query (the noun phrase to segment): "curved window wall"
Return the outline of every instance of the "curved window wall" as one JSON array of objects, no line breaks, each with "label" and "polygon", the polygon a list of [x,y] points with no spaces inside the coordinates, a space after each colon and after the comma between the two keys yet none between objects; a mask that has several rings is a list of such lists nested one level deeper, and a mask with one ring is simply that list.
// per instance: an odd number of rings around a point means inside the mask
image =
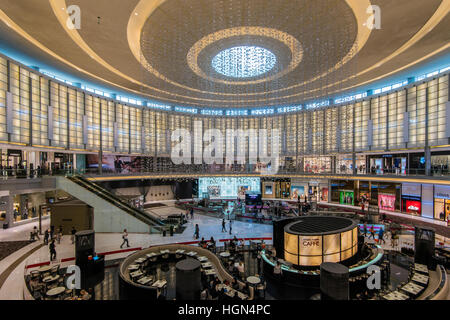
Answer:
[{"label": "curved window wall", "polygon": [[[249,143],[249,138],[242,139],[239,148],[247,153],[259,151],[271,153],[270,147],[271,129],[279,129],[281,155],[288,157],[298,157],[369,151],[379,151],[423,147],[428,138],[428,146],[449,145],[449,138],[446,134],[447,119],[448,83],[449,75],[445,74],[426,82],[348,104],[282,115],[264,116],[221,117],[174,113],[123,104],[50,79],[31,69],[23,67],[11,60],[0,57],[0,143],[11,143],[31,146],[94,152],[101,149],[105,152],[128,154],[143,154],[153,156],[168,156],[173,145],[170,139],[171,131],[182,127],[192,132],[194,128],[205,130],[215,128],[221,130],[224,141],[232,141],[227,129],[268,129],[268,144],[261,146]],[[300,160],[296,165],[304,167]]]}]

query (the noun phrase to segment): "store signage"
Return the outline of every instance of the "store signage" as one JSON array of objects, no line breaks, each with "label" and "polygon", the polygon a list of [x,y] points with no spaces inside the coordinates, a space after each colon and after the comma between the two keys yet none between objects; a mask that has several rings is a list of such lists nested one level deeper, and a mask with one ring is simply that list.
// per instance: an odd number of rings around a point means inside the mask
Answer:
[{"label": "store signage", "polygon": [[450,199],[450,187],[446,186],[443,186],[435,185],[434,190],[434,197],[437,198],[446,199]]},{"label": "store signage", "polygon": [[303,238],[302,243],[303,246],[306,247],[319,247],[320,245],[320,239],[318,238]]},{"label": "store signage", "polygon": [[7,155],[10,156],[20,156],[18,157],[22,156],[22,152],[23,151],[19,150],[8,149],[7,151]]},{"label": "store signage", "polygon": [[420,184],[404,183],[402,185],[402,196],[407,195],[412,196],[416,196],[420,197],[421,193],[421,186]]},{"label": "store signage", "polygon": [[402,195],[402,199],[408,200],[412,200],[419,201],[422,199],[420,198],[422,197],[418,196]]}]

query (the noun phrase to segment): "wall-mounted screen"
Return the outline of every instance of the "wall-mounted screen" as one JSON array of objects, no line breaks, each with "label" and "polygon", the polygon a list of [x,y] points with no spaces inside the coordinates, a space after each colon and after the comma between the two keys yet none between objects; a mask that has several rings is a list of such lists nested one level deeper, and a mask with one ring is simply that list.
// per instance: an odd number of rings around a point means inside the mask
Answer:
[{"label": "wall-mounted screen", "polygon": [[211,198],[237,198],[238,195],[245,196],[245,192],[249,191],[256,192],[261,192],[261,185],[260,178],[250,177],[207,177],[203,178],[199,178],[199,182],[198,186],[199,190],[199,195],[203,195],[203,193],[208,193]]}]

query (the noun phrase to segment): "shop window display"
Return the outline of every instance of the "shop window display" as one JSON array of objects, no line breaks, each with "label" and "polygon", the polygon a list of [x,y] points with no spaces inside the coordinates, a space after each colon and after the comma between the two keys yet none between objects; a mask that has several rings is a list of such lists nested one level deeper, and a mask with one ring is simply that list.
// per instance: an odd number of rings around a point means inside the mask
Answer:
[{"label": "shop window display", "polygon": [[352,191],[340,191],[340,204],[350,205],[354,205],[354,192]]},{"label": "shop window display", "polygon": [[329,157],[315,157],[313,158],[308,157],[304,158],[304,171],[308,173],[320,173],[331,172],[331,158]]},{"label": "shop window display", "polygon": [[379,209],[384,210],[391,211],[395,211],[395,199],[396,199],[395,195],[387,194],[378,194],[378,205]]},{"label": "shop window display", "polygon": [[434,205],[435,209],[435,219],[437,219],[443,221],[447,221],[449,220],[450,212],[450,200],[446,199],[435,199]]}]

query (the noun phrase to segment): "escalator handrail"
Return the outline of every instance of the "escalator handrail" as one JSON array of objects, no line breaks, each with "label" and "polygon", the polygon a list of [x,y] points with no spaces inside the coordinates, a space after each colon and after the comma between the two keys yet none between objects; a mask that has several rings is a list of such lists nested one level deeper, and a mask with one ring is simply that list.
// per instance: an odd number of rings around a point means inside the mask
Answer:
[{"label": "escalator handrail", "polygon": [[163,221],[148,214],[131,206],[127,203],[110,192],[103,188],[77,175],[76,175],[67,178],[76,183],[93,192],[105,200],[112,203],[128,213],[131,214],[137,218],[140,217],[144,218],[146,220],[150,220],[152,224],[156,224],[159,226],[163,226],[165,225]]}]

